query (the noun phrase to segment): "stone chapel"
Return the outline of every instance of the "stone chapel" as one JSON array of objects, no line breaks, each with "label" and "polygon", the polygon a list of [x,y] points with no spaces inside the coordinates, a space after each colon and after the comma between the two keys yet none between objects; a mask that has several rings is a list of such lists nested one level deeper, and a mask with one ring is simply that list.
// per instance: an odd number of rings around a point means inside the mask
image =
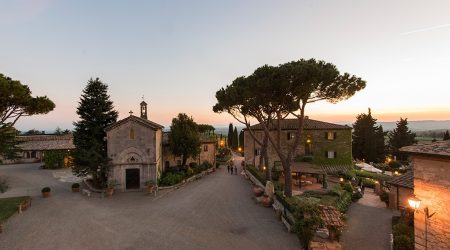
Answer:
[{"label": "stone chapel", "polygon": [[159,176],[162,172],[162,148],[163,126],[149,120],[147,116],[147,103],[143,100],[140,104],[140,117],[134,116],[131,111],[127,118],[120,120],[106,128],[107,140],[107,152],[108,156],[112,161],[112,166],[107,180],[116,182],[115,190],[128,191],[143,189],[146,181],[151,180],[156,181]]}]

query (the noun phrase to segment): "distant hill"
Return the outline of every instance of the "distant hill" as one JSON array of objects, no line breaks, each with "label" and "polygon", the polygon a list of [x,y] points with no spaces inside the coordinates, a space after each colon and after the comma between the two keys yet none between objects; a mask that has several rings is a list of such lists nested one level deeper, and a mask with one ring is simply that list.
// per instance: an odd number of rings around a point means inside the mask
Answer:
[{"label": "distant hill", "polygon": [[[422,121],[408,121],[408,125],[411,130],[415,132],[416,131],[440,130],[450,130],[450,120],[439,121],[431,120],[424,120]],[[384,130],[393,130],[396,126],[396,122],[381,122],[378,124],[382,125]]]}]

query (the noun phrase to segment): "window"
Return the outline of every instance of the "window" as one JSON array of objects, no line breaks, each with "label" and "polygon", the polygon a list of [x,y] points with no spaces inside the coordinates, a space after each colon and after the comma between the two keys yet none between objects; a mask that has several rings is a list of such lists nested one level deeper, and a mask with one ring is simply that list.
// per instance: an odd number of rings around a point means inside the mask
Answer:
[{"label": "window", "polygon": [[135,139],[135,132],[133,128],[131,128],[129,134],[129,138],[133,140]]},{"label": "window", "polygon": [[325,157],[329,159],[332,159],[337,158],[337,152],[335,151],[326,151],[325,153]]},{"label": "window", "polygon": [[325,139],[330,140],[335,140],[336,138],[336,132],[325,132]]},{"label": "window", "polygon": [[260,154],[260,149],[255,149],[254,151],[254,155],[257,156]]},{"label": "window", "polygon": [[295,134],[293,133],[288,132],[287,135],[287,140],[291,140],[291,139],[295,138]]},{"label": "window", "polygon": [[204,145],[203,147],[203,151],[206,152],[208,151],[208,145]]},{"label": "window", "polygon": [[311,143],[306,142],[305,145],[305,155],[307,156],[311,156],[312,154],[312,147]]},{"label": "window", "polygon": [[177,160],[177,166],[181,166],[181,160]]}]

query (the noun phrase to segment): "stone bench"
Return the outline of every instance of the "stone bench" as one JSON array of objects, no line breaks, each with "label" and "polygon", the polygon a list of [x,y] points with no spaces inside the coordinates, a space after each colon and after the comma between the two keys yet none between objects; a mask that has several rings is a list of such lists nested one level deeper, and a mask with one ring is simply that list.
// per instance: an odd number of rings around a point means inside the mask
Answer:
[{"label": "stone bench", "polygon": [[92,192],[87,189],[82,189],[82,194],[84,195],[88,195],[86,196],[90,197],[91,193]]}]

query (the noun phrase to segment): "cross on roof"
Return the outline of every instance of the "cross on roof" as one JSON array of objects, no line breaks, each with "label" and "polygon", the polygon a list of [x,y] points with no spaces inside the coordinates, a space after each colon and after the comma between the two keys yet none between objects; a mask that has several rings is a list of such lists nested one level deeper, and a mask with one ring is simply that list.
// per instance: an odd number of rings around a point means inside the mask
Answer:
[{"label": "cross on roof", "polygon": [[129,115],[130,113],[130,117],[133,113],[134,112],[130,110]]}]

